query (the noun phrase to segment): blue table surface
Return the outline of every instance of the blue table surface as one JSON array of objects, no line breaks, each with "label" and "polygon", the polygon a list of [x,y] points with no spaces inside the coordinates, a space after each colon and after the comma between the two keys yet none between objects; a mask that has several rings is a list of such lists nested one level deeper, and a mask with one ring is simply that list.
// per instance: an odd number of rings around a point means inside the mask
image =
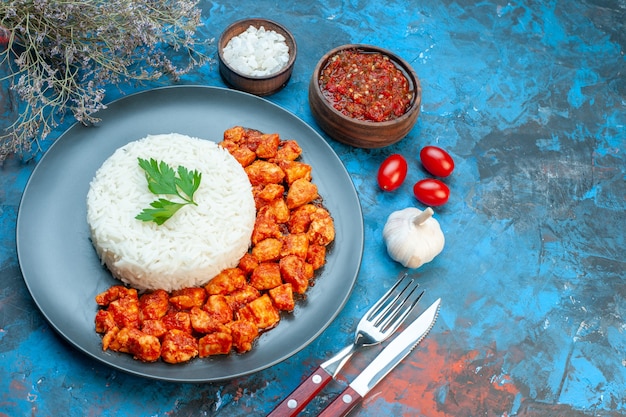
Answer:
[{"label": "blue table surface", "polygon": [[[233,1],[202,1],[204,25],[198,35],[215,40],[228,24],[243,17],[267,17],[282,23],[295,34],[299,51],[292,79],[283,90],[267,98],[311,125],[331,144],[349,172],[362,204],[365,238],[363,260],[355,288],[336,320],[313,342],[287,360],[257,373],[222,383],[188,384],[149,380],[112,369],[80,353],[53,330],[33,302],[21,274],[16,252],[16,221],[21,195],[37,161],[7,160],[0,169],[0,416],[264,416],[325,358],[350,341],[358,318],[405,269],[387,256],[381,230],[390,212],[412,206],[424,208],[412,195],[412,184],[428,175],[417,160],[420,148],[431,144],[446,148],[456,160],[456,170],[446,181],[451,190],[450,202],[435,211],[446,237],[446,247],[434,261],[409,272],[418,277],[426,291],[422,308],[441,296],[442,310],[429,336],[352,413],[361,416],[626,416],[626,152],[626,4],[624,0],[551,1],[412,1],[339,0],[305,2]],[[376,150],[357,149],[333,141],[314,123],[307,100],[307,88],[313,67],[326,51],[345,43],[368,43],[392,50],[409,62],[422,80],[422,112],[414,129],[399,144]],[[401,153],[410,161],[407,181],[395,192],[381,192],[375,180],[379,164],[391,153]],[[356,376],[376,351],[362,353],[301,415],[315,415]],[[214,61],[184,77],[179,83],[225,87]],[[15,99],[5,87],[0,92],[2,126],[14,120]],[[155,86],[126,86],[110,92],[107,100]],[[216,40],[207,47],[207,53],[216,59]],[[66,125],[52,132],[51,141],[61,134]]]}]

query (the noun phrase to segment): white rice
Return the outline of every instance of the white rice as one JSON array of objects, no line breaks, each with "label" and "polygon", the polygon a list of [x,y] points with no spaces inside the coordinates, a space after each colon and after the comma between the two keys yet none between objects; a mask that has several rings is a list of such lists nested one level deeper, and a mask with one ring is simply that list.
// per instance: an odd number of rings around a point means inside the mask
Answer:
[{"label": "white rice", "polygon": [[277,72],[286,66],[289,60],[289,48],[283,35],[271,30],[267,30],[262,26],[258,29],[251,25],[247,30],[240,34],[231,38],[223,50],[223,55],[225,62],[241,74],[252,76],[266,76]]},{"label": "white rice", "polygon": [[[115,277],[139,290],[157,289],[172,290],[203,285],[224,269],[236,266],[249,247],[256,214],[250,182],[243,168],[228,152],[213,142],[173,133],[149,136],[121,147],[100,166],[91,184],[87,197],[87,220],[90,228],[92,242],[100,258]],[[156,196],[149,191],[144,171],[138,164],[138,157],[167,162],[175,171],[179,165],[202,173],[201,185],[193,197],[199,206],[186,205],[162,225],[135,219],[137,215],[153,201],[161,197],[172,200],[178,199],[171,196]]]}]

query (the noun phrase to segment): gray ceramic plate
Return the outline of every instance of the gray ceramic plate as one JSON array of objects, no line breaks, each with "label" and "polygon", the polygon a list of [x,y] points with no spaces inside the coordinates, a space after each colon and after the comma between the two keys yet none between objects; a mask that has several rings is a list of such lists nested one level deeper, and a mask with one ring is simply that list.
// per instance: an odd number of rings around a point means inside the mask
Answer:
[{"label": "gray ceramic plate", "polygon": [[[98,127],[73,126],[51,146],[36,167],[24,191],[17,219],[17,252],[24,279],[35,302],[50,324],[68,341],[86,354],[119,370],[154,379],[184,382],[204,382],[230,379],[258,371],[280,362],[307,346],[332,322],[347,301],[357,277],[363,251],[363,223],[361,209],[353,183],[340,160],[323,138],[299,118],[264,99],[232,90],[197,86],[181,86],[156,89],[129,96],[114,102],[98,114],[102,120]],[[253,350],[247,354],[194,360],[186,364],[170,365],[160,362],[148,364],[133,360],[130,355],[101,350],[101,338],[94,330],[94,319],[97,307],[93,296],[118,282],[101,265],[90,241],[86,217],[86,194],[97,169],[118,147],[151,134],[176,132],[217,141],[221,140],[224,131],[237,124],[269,133],[278,132],[282,138],[296,139],[303,150],[302,159],[313,166],[314,181],[336,223],[336,239],[316,283],[292,314],[284,316],[279,325],[261,336]]]}]

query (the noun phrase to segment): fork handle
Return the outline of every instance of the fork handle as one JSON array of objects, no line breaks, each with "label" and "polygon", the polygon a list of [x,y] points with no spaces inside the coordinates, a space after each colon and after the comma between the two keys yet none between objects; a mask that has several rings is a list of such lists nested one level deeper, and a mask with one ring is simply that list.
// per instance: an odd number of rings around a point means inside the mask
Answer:
[{"label": "fork handle", "polygon": [[320,366],[308,377],[290,394],[266,417],[293,417],[300,413],[309,402],[332,380],[332,376]]}]

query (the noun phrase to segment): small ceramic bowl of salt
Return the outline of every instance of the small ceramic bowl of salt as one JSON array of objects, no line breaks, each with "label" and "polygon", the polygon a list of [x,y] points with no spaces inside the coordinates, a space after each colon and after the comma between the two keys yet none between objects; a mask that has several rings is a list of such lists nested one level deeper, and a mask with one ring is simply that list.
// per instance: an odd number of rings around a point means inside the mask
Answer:
[{"label": "small ceramic bowl of salt", "polygon": [[297,50],[295,39],[291,33],[283,26],[270,20],[257,18],[250,18],[237,21],[228,26],[220,37],[218,45],[219,67],[220,74],[227,85],[236,89],[260,96],[267,96],[275,93],[284,87],[290,79],[295,61]]}]

